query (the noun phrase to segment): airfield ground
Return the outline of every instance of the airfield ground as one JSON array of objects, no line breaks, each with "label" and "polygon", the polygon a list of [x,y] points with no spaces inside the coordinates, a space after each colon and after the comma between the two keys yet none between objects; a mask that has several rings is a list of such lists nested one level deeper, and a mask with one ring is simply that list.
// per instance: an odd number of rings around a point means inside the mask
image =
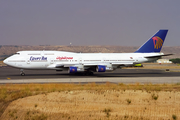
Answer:
[{"label": "airfield ground", "polygon": [[13,119],[22,120],[22,119],[29,120],[33,119],[34,120],[47,120],[45,119],[52,120],[67,120],[69,119],[74,120],[92,120],[90,119],[97,120],[122,119],[127,120],[131,119],[142,120],[151,119],[149,120],[164,119],[175,119],[180,118],[180,84],[164,84],[158,85],[150,84],[142,85],[139,83],[126,85],[122,83],[118,84],[112,84],[108,82],[104,84],[99,84],[91,83],[83,85],[81,84],[8,84],[0,86],[0,99],[1,117],[0,119],[5,120],[9,120]]},{"label": "airfield ground", "polygon": [[[0,119],[3,120],[23,120],[21,119],[28,120],[52,120],[78,120],[108,120],[113,119],[136,120],[164,120],[169,119],[171,120],[180,119],[180,83],[168,84],[153,84],[149,83],[145,84],[139,83],[127,84],[121,83],[115,84],[108,82],[99,84],[95,83],[78,84],[68,83],[56,83],[32,84],[34,83],[26,84],[0,84]],[[159,69],[163,70],[163,71],[167,69],[174,70],[178,73],[180,68],[178,65],[168,64],[161,65],[155,64],[146,64],[144,68],[132,68],[135,69]]]}]

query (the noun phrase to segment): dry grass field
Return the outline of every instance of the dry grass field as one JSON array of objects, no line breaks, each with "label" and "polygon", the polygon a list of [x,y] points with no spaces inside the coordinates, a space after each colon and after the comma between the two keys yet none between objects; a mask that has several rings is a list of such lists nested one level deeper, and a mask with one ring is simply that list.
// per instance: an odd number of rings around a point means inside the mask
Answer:
[{"label": "dry grass field", "polygon": [[8,84],[0,85],[0,109],[1,115],[0,119],[5,120],[45,120],[109,120],[167,120],[180,119],[180,84],[163,84],[159,85],[153,84],[148,84],[142,85],[138,83],[134,84],[112,84],[108,82],[104,84],[94,84],[96,83],[82,84]]}]

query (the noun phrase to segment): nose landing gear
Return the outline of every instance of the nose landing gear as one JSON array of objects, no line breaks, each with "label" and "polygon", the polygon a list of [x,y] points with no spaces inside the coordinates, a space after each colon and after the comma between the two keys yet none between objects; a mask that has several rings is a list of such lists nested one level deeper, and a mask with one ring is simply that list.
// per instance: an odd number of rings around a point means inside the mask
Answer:
[{"label": "nose landing gear", "polygon": [[20,74],[21,76],[25,76],[25,74],[23,70],[24,69],[20,69]]}]

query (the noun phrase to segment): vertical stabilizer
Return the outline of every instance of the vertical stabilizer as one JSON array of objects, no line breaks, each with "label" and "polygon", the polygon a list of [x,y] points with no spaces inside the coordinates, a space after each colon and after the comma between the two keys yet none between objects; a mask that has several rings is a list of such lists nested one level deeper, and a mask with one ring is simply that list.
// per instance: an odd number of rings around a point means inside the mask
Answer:
[{"label": "vertical stabilizer", "polygon": [[168,31],[169,30],[159,30],[156,34],[152,36],[149,40],[138,49],[135,53],[147,53],[156,52],[160,52],[164,42],[166,35]]}]

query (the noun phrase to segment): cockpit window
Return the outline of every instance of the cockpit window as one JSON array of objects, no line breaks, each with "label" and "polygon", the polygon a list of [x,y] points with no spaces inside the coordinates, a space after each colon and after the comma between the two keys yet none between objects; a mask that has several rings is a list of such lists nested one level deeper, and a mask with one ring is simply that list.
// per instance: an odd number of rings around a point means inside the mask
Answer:
[{"label": "cockpit window", "polygon": [[20,55],[20,53],[16,53],[13,55]]}]

